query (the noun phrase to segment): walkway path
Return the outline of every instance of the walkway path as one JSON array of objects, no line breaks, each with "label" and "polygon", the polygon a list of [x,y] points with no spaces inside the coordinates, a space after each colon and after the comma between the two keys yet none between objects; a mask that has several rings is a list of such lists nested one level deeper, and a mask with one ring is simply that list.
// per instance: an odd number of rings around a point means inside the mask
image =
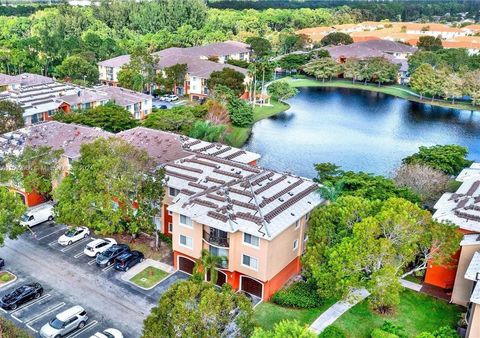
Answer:
[{"label": "walkway path", "polygon": [[311,324],[310,329],[317,334],[321,333],[323,330],[337,320],[341,315],[360,302],[369,296],[369,292],[365,289],[359,289],[354,291],[353,291],[347,300],[343,300],[336,303],[323,313]]},{"label": "walkway path", "polygon": [[408,289],[418,292],[420,292],[422,285],[417,283],[412,282],[404,279],[400,279],[400,282],[402,286]]}]

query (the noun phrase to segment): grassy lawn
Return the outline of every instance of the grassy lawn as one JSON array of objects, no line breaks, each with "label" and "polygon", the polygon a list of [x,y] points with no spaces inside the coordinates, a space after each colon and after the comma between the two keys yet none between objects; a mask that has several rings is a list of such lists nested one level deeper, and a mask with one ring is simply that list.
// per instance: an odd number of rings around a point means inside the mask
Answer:
[{"label": "grassy lawn", "polygon": [[265,329],[272,329],[274,325],[282,320],[296,320],[303,324],[309,325],[322,313],[332,305],[335,301],[330,301],[325,303],[322,307],[313,309],[301,309],[285,308],[270,302],[262,303],[255,308],[255,313],[254,315],[256,319],[257,325]]},{"label": "grassy lawn", "polygon": [[[256,106],[254,109],[254,122],[273,116],[290,108],[289,104],[273,100],[271,102],[272,106],[262,106],[264,107]],[[230,133],[226,136],[226,142],[231,146],[239,148],[243,146],[248,139],[251,133],[251,128],[245,128],[237,127],[233,126]]]},{"label": "grassy lawn", "polygon": [[381,326],[386,319],[393,323],[404,327],[409,337],[413,337],[418,334],[425,331],[433,331],[442,326],[450,325],[454,328],[460,316],[464,309],[435,298],[409,290],[405,290],[401,296],[401,301],[395,313],[389,316],[381,316],[370,311],[367,300],[362,302],[351,309],[336,321],[334,325],[342,329],[347,335],[347,337],[370,337],[371,329]]},{"label": "grassy lawn", "polygon": [[446,101],[432,101],[429,99],[421,99],[408,92],[415,92],[407,86],[397,85],[385,86],[379,87],[374,84],[370,84],[366,85],[360,82],[352,83],[352,81],[346,80],[335,80],[322,82],[318,80],[308,78],[303,76],[300,76],[296,78],[287,77],[278,81],[287,81],[292,87],[325,87],[348,88],[358,89],[384,93],[390,95],[416,102],[450,108],[469,110],[479,110],[480,107],[465,103],[460,103],[452,104]]},{"label": "grassy lawn", "polygon": [[168,273],[160,269],[150,266],[145,269],[130,279],[130,281],[141,287],[146,288],[150,288],[152,287],[168,275]]}]

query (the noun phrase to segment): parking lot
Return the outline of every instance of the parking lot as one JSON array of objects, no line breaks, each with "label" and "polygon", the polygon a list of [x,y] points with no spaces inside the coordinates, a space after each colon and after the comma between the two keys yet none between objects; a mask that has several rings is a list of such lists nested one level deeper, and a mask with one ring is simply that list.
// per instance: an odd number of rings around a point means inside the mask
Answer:
[{"label": "parking lot", "polygon": [[13,311],[0,313],[33,333],[37,333],[43,325],[49,321],[58,313],[75,305],[80,305],[85,308],[89,316],[88,324],[81,330],[72,332],[68,337],[89,337],[96,332],[112,327],[121,330],[125,337],[140,337],[144,318],[149,314],[151,308],[156,305],[160,297],[175,281],[189,277],[181,272],[176,272],[152,290],[143,290],[121,279],[122,272],[115,271],[112,265],[102,268],[97,266],[94,258],[89,257],[83,253],[86,244],[95,238],[88,237],[65,247],[58,244],[57,240],[65,231],[67,227],[51,222],[46,222],[33,228],[16,241],[7,241],[5,246],[0,249],[0,256],[6,260],[6,269],[17,275],[18,280],[0,290],[0,295],[4,295],[15,288],[28,282],[40,282],[44,288],[43,296]]}]

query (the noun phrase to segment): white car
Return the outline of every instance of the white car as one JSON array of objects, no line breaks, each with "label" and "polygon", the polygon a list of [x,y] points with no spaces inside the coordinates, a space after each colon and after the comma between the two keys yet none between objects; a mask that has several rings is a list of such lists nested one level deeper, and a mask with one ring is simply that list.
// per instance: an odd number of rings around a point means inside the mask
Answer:
[{"label": "white car", "polygon": [[165,101],[170,102],[175,101],[179,99],[177,95],[167,95],[165,99]]},{"label": "white car", "polygon": [[117,244],[116,240],[111,238],[106,238],[104,239],[97,239],[87,244],[84,250],[84,254],[90,257],[96,257],[98,254],[103,252],[115,244]]},{"label": "white car", "polygon": [[118,330],[116,329],[110,328],[100,332],[98,332],[91,336],[90,338],[123,338],[123,334]]},{"label": "white car", "polygon": [[169,95],[162,95],[164,96],[160,96],[158,99],[161,101],[166,101],[167,100]]},{"label": "white car", "polygon": [[89,236],[90,232],[90,230],[83,226],[78,227],[72,228],[66,231],[65,234],[58,238],[58,243],[63,246],[71,245],[73,243],[85,238]]}]

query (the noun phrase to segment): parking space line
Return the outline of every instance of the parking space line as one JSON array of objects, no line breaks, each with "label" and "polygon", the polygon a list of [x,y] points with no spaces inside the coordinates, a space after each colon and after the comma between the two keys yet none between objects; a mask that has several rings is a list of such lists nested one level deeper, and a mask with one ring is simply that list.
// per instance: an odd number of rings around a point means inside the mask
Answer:
[{"label": "parking space line", "polygon": [[89,241],[91,240],[87,235],[87,237],[82,239],[77,242],[66,247],[60,250],[63,252],[65,252],[69,251],[78,246],[81,244],[86,243],[84,242]]},{"label": "parking space line", "polygon": [[1,311],[6,314],[8,314],[8,311],[7,311],[0,307],[0,311]]},{"label": "parking space line", "polygon": [[55,240],[49,243],[49,244],[47,245],[52,246],[58,243],[58,239],[56,240]]},{"label": "parking space line", "polygon": [[48,294],[46,294],[41,297],[18,308],[11,312],[10,313],[12,317],[20,321],[21,322],[14,314],[21,310],[29,307],[41,301],[42,300],[49,298],[52,295]]},{"label": "parking space line", "polygon": [[92,265],[96,263],[96,259],[95,258],[91,260],[88,262],[88,265]]},{"label": "parking space line", "polygon": [[102,269],[103,272],[107,272],[108,271],[114,267],[114,264],[113,263],[108,266]]},{"label": "parking space line", "polygon": [[41,240],[50,236],[66,229],[67,229],[67,227],[63,227],[63,228],[57,230],[41,237],[34,237],[38,240]]},{"label": "parking space line", "polygon": [[84,252],[81,252],[77,254],[73,257],[75,258],[79,258],[85,255]]},{"label": "parking space line", "polygon": [[89,329],[98,324],[98,321],[94,320],[95,321],[92,321],[83,327],[81,330],[77,331],[70,335],[65,338],[74,338],[78,336],[80,334]]},{"label": "parking space line", "polygon": [[[29,326],[28,324],[33,323],[37,321],[50,313],[59,309],[66,305],[65,301],[60,303],[54,306],[49,308],[45,311],[37,315],[32,318],[28,319],[28,321],[26,321],[27,325],[28,326]],[[30,329],[34,330],[33,328]]]}]

